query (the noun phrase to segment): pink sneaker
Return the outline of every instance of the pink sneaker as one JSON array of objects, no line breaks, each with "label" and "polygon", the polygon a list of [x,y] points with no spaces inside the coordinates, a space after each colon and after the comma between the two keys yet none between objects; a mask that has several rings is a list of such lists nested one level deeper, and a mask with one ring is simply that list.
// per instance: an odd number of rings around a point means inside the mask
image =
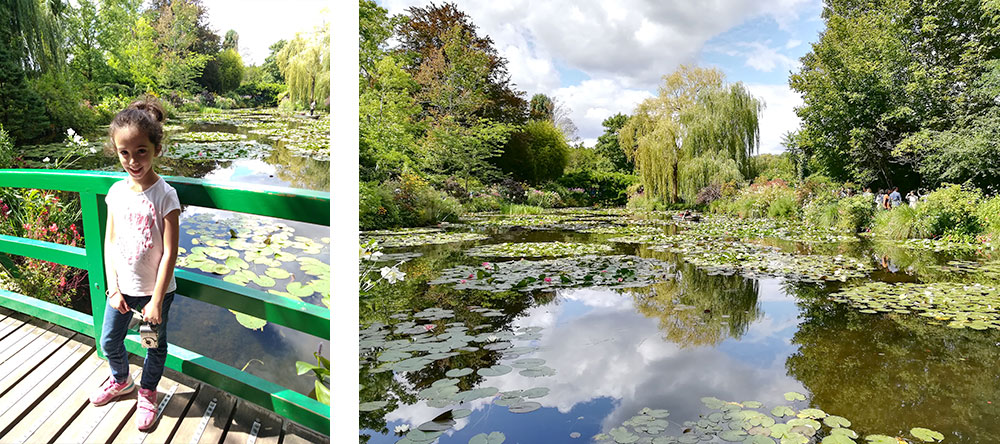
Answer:
[{"label": "pink sneaker", "polygon": [[90,398],[90,402],[96,406],[101,406],[107,403],[119,395],[130,393],[134,388],[134,383],[130,374],[126,381],[120,384],[115,381],[113,376],[109,376],[107,380],[102,385],[98,390],[91,394]]},{"label": "pink sneaker", "polygon": [[136,424],[139,430],[145,430],[150,428],[155,422],[157,414],[157,407],[156,403],[157,395],[157,391],[139,388],[136,415]]}]

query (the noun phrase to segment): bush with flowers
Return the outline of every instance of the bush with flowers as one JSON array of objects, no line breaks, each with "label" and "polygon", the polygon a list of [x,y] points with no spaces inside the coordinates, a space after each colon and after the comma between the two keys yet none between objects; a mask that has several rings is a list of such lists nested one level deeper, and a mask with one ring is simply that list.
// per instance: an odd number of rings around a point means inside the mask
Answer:
[{"label": "bush with flowers", "polygon": [[720,199],[711,203],[710,210],[714,212],[734,215],[744,218],[750,218],[769,217],[794,219],[798,218],[802,208],[797,203],[795,191],[783,179],[772,179],[774,180],[756,182],[741,190],[731,199]]},{"label": "bush with flowers", "polygon": [[526,204],[530,206],[535,206],[545,208],[555,208],[564,206],[561,198],[559,194],[553,191],[544,191],[531,188],[526,192]]},{"label": "bush with flowers", "polygon": [[[0,188],[0,234],[26,238],[84,248],[84,240],[82,235],[81,212],[76,194],[33,189]],[[89,311],[89,305],[86,301],[87,292],[86,271],[50,262],[15,255],[0,271],[5,285],[12,287],[7,289],[50,302],[84,311]],[[17,159],[13,155],[13,145],[0,126],[0,161],[5,162],[0,167],[11,168]]]}]

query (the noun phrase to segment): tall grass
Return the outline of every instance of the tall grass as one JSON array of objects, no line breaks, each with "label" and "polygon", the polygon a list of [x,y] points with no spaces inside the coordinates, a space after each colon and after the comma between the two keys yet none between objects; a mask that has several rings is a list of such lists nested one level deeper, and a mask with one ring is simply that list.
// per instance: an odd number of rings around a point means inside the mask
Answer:
[{"label": "tall grass", "polygon": [[502,204],[500,210],[501,214],[510,215],[535,215],[544,213],[544,208],[536,206],[516,204]]},{"label": "tall grass", "polygon": [[933,234],[928,224],[926,219],[921,217],[916,210],[906,205],[902,205],[888,211],[879,211],[875,217],[873,231],[875,235],[898,240],[912,238],[931,238]]}]

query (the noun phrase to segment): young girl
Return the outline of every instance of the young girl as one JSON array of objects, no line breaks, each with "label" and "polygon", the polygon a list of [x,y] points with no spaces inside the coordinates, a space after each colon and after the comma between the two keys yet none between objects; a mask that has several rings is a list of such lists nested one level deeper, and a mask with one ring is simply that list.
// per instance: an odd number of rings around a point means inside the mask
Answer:
[{"label": "young girl", "polygon": [[109,129],[109,149],[113,149],[128,176],[111,187],[106,197],[108,213],[105,247],[105,266],[107,271],[108,303],[105,312],[101,345],[110,364],[111,375],[89,399],[95,406],[103,405],[120,395],[131,392],[135,386],[130,374],[124,340],[133,309],[141,309],[143,320],[155,325],[159,336],[158,347],[148,349],[142,372],[136,412],[136,424],[141,431],[150,428],[156,419],[156,389],[163,371],[167,350],[166,322],[176,286],[173,273],[178,251],[178,220],[180,206],[176,191],[153,171],[154,158],[162,153],[164,111],[158,103],[146,100],[134,102],[116,115]]}]

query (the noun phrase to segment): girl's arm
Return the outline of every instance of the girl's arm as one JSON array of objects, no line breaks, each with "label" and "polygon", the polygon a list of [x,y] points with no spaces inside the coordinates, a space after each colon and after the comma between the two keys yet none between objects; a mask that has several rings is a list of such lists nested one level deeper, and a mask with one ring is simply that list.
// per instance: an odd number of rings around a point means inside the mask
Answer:
[{"label": "girl's arm", "polygon": [[119,290],[114,262],[112,256],[113,252],[111,247],[112,241],[115,237],[114,218],[109,210],[107,217],[105,242],[104,243],[104,263],[106,275],[107,288],[109,296],[109,304],[118,311],[123,314],[128,312],[129,308],[123,298]]},{"label": "girl's arm", "polygon": [[161,322],[161,316],[162,302],[170,281],[173,276],[174,269],[178,253],[179,231],[179,216],[180,210],[176,209],[167,214],[164,218],[163,251],[157,274],[157,278],[151,300],[143,310],[143,320],[157,325]]}]

